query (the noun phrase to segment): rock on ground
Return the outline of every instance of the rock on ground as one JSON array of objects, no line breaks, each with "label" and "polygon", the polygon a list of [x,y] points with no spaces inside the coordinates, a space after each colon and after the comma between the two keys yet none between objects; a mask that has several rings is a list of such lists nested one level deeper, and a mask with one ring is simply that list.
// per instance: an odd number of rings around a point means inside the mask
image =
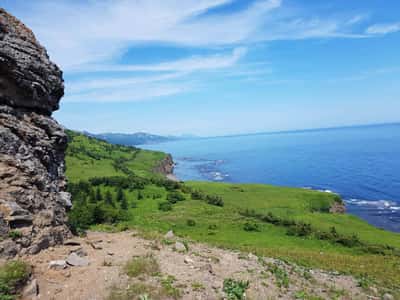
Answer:
[{"label": "rock on ground", "polygon": [[[181,295],[178,299],[190,300],[197,299],[227,299],[223,289],[225,279],[232,278],[236,280],[249,281],[249,287],[246,293],[248,299],[256,300],[275,299],[309,299],[313,297],[321,299],[335,299],[338,294],[343,295],[339,299],[349,299],[360,300],[369,299],[370,293],[360,288],[356,279],[350,276],[329,273],[318,270],[308,270],[296,265],[265,257],[261,258],[252,255],[248,256],[239,252],[221,249],[198,243],[190,242],[190,248],[185,254],[174,251],[174,245],[162,244],[163,236],[158,241],[150,241],[139,237],[138,233],[128,232],[110,233],[89,232],[87,239],[92,240],[103,240],[101,250],[94,249],[84,239],[80,239],[82,247],[87,253],[91,263],[86,266],[76,267],[70,266],[65,270],[53,270],[48,268],[48,261],[63,259],[70,254],[70,246],[56,246],[53,251],[45,250],[37,255],[22,257],[29,263],[33,265],[33,275],[38,281],[40,289],[40,299],[98,300],[107,299],[110,292],[117,287],[122,293],[136,284],[140,286],[151,286],[152,291],[162,290],[166,282],[170,282],[169,290],[175,289]],[[133,258],[149,257],[150,254],[159,266],[157,274],[141,274],[136,278],[129,278],[124,271],[125,264]],[[288,287],[281,286],[282,274],[286,274],[288,278]],[[275,268],[279,268],[281,276],[277,277],[274,272]],[[156,242],[161,246],[157,249],[152,246]],[[174,298],[165,296],[160,299],[172,299]],[[109,252],[115,254],[110,257]],[[133,297],[128,299],[137,299]]]}]

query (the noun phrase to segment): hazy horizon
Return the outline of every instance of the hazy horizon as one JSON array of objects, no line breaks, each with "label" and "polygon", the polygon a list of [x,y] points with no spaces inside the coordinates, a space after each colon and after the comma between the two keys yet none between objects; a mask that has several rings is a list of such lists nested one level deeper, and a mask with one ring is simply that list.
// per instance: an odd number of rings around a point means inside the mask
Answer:
[{"label": "hazy horizon", "polygon": [[374,123],[350,124],[335,126],[326,127],[304,128],[292,129],[288,129],[269,131],[246,132],[242,133],[236,133],[221,135],[210,135],[206,136],[202,135],[198,135],[195,133],[179,133],[175,135],[164,135],[160,133],[155,132],[143,131],[121,132],[90,132],[84,129],[76,131],[82,132],[86,132],[92,134],[100,135],[105,134],[121,134],[125,135],[134,134],[147,134],[163,136],[168,137],[181,137],[188,136],[198,138],[209,138],[228,137],[233,136],[267,134],[286,133],[298,132],[327,130],[342,129],[358,127],[370,127],[383,126],[400,125],[400,121],[392,121],[394,122]]}]

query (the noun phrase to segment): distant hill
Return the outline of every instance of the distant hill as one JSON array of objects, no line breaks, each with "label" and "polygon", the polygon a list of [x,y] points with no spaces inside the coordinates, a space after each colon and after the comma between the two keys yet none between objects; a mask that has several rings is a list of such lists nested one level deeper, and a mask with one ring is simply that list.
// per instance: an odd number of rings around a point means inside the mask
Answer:
[{"label": "distant hill", "polygon": [[87,135],[99,139],[109,142],[109,143],[129,146],[133,146],[146,144],[150,144],[166,142],[180,139],[179,137],[171,136],[163,136],[140,132],[130,134],[118,133],[108,133],[94,134],[85,132],[83,133]]}]

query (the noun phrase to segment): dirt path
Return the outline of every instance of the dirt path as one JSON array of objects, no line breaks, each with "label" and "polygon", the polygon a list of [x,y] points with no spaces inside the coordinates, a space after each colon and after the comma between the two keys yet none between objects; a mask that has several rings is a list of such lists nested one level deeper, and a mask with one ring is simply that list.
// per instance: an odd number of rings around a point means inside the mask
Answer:
[{"label": "dirt path", "polygon": [[[356,280],[348,276],[330,274],[313,270],[308,270],[271,259],[258,257],[199,244],[189,243],[187,252],[179,252],[175,250],[174,236],[166,243],[165,239],[155,240],[145,240],[133,232],[111,233],[90,232],[87,237],[74,239],[79,245],[70,246],[66,245],[45,250],[37,255],[23,258],[34,266],[33,277],[37,279],[40,294],[34,299],[90,300],[111,299],[139,299],[139,294],[151,295],[148,299],[224,299],[223,283],[225,279],[232,278],[236,280],[249,281],[249,287],[246,292],[247,299],[380,299],[368,296],[359,288]],[[157,274],[141,274],[131,279],[124,271],[125,264],[134,257],[139,260],[151,255],[159,266]],[[91,264],[87,266],[69,266],[64,269],[49,269],[49,261],[64,260],[74,250]],[[109,299],[110,291],[114,291],[114,295]]]}]

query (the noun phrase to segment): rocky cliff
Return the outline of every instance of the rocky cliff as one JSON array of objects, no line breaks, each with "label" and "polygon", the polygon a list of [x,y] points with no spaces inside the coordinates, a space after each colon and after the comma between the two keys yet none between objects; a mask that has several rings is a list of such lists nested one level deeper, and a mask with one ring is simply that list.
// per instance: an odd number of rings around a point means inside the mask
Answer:
[{"label": "rocky cliff", "polygon": [[174,164],[172,156],[169,154],[167,154],[165,158],[156,166],[154,170],[156,173],[160,173],[164,175],[169,175],[173,174],[173,172],[175,164]]},{"label": "rocky cliff", "polygon": [[66,191],[66,181],[64,175],[64,153],[67,143],[67,139],[62,127],[51,117],[51,113],[58,108],[59,102],[64,92],[64,88],[61,70],[50,61],[46,51],[39,43],[32,32],[25,25],[2,9],[0,9],[0,257],[12,257],[18,254],[28,253],[34,254],[47,247],[61,242],[70,234],[66,224],[66,208],[71,205],[69,195]]}]

